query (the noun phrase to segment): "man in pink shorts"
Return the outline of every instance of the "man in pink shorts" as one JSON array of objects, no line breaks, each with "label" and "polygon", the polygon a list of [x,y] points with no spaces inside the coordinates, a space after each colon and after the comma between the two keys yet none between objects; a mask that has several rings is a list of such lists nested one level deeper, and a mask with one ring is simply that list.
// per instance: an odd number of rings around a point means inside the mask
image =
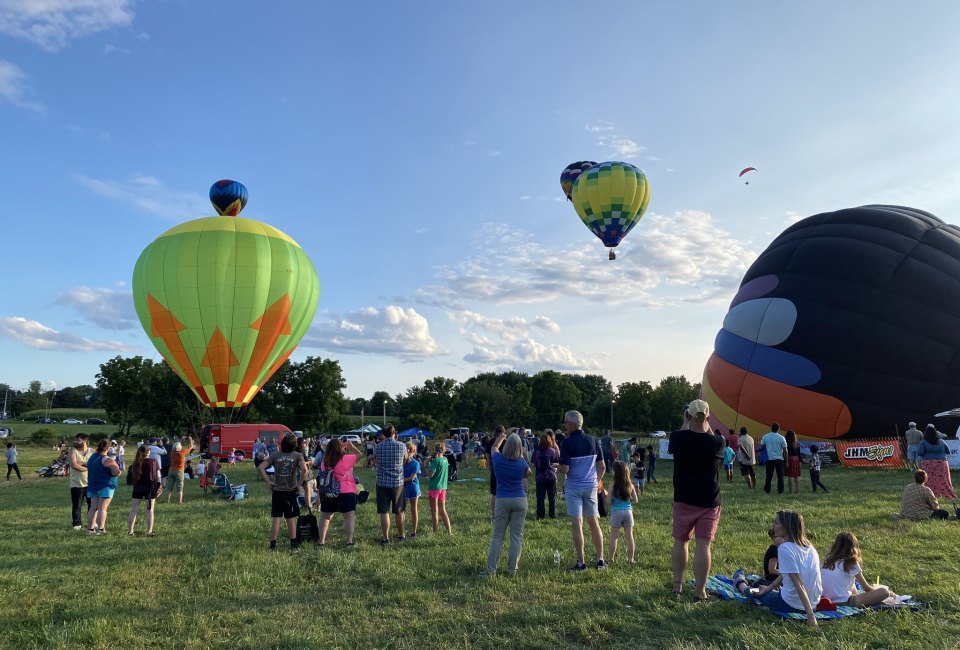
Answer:
[{"label": "man in pink shorts", "polygon": [[721,508],[719,471],[722,463],[724,440],[711,432],[708,420],[710,406],[703,400],[697,399],[690,403],[684,416],[684,429],[672,433],[669,440],[669,452],[674,456],[673,550],[672,554],[673,592],[679,597],[688,560],[688,547],[691,537],[697,537],[694,563],[695,596],[700,599],[709,599],[705,586],[711,563],[711,544],[718,526]]}]

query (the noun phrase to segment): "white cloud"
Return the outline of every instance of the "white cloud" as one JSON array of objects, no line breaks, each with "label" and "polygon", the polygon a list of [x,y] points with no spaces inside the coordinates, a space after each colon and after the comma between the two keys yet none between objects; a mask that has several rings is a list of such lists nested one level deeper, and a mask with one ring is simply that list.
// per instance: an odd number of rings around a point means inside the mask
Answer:
[{"label": "white cloud", "polygon": [[653,307],[697,301],[723,300],[737,285],[756,254],[749,245],[720,228],[708,212],[682,211],[667,215],[648,213],[619,248],[616,262],[608,262],[603,248],[585,230],[581,242],[567,248],[549,248],[537,243],[536,237],[508,224],[487,223],[483,225],[468,248],[475,250],[509,250],[509,257],[473,256],[461,259],[455,267],[441,267],[437,272],[438,284],[423,287],[414,294],[418,303],[460,310],[470,301],[504,304],[534,303],[562,298],[578,297],[606,304],[636,302]]},{"label": "white cloud", "polygon": [[464,356],[465,361],[499,370],[516,370],[529,373],[534,373],[544,370],[573,371],[591,371],[600,369],[600,364],[593,358],[576,358],[571,350],[565,346],[555,344],[545,345],[529,338],[525,338],[509,346],[494,348],[476,345],[471,352]]},{"label": "white cloud", "polygon": [[604,120],[598,120],[595,122],[584,126],[586,130],[592,133],[604,133],[613,131],[614,127],[611,123]]},{"label": "white cloud", "polygon": [[407,361],[416,361],[446,354],[430,334],[428,320],[411,308],[406,309],[393,305],[380,309],[369,307],[351,312],[343,318],[335,317],[312,324],[300,345],[338,352],[364,354],[379,354],[398,357]]},{"label": "white cloud", "polygon": [[38,113],[43,113],[47,109],[41,104],[27,99],[32,93],[25,73],[17,66],[7,61],[0,60],[0,103],[6,103]]},{"label": "white cloud", "polygon": [[127,291],[99,288],[78,287],[62,293],[56,300],[57,304],[72,306],[84,319],[105,329],[124,330],[137,327],[139,323],[134,307],[132,293]]},{"label": "white cloud", "polygon": [[496,157],[501,155],[501,150],[492,150],[488,152],[488,156],[492,157]]},{"label": "white cloud", "polygon": [[[633,140],[618,134],[613,124],[602,120],[584,126],[587,131],[597,136],[597,145],[606,150],[606,155],[621,160],[629,160],[637,158],[646,148]],[[646,160],[658,160],[652,156],[647,156]]]},{"label": "white cloud", "polygon": [[536,316],[532,322],[522,317],[493,318],[468,310],[448,312],[448,318],[461,326],[459,332],[472,347],[472,351],[463,357],[464,361],[495,369],[509,369],[535,372],[546,369],[563,370],[596,370],[601,365],[593,358],[578,358],[568,347],[557,344],[544,344],[533,339],[530,335],[532,327],[558,333],[560,326],[547,316]]},{"label": "white cloud", "polygon": [[63,49],[74,39],[115,28],[129,25],[133,21],[132,0],[0,0],[0,33],[31,42],[45,50],[53,52]]},{"label": "white cloud", "polygon": [[129,54],[132,52],[130,49],[109,44],[105,44],[103,51],[103,55],[109,55],[113,53]]},{"label": "white cloud", "polygon": [[559,325],[554,321],[548,317],[544,316],[537,316],[532,323],[532,326],[552,332],[558,332],[560,329]]},{"label": "white cloud", "polygon": [[599,142],[600,146],[610,147],[614,155],[619,158],[628,159],[633,159],[646,149],[645,147],[628,138],[616,137],[610,138],[601,138]]},{"label": "white cloud", "polygon": [[128,352],[136,349],[117,341],[96,341],[54,329],[34,320],[30,320],[20,317],[5,317],[0,319],[0,336],[16,341],[33,348],[44,350],[74,352],[104,351],[121,352]]},{"label": "white cloud", "polygon": [[127,181],[100,180],[74,173],[73,178],[89,190],[101,196],[128,204],[140,211],[179,221],[186,219],[212,214],[213,210],[206,197],[198,193],[179,191],[166,187],[157,177],[141,174],[135,174]]},{"label": "white cloud", "polygon": [[804,217],[795,211],[786,211],[785,214],[785,222],[791,225],[803,219]]}]

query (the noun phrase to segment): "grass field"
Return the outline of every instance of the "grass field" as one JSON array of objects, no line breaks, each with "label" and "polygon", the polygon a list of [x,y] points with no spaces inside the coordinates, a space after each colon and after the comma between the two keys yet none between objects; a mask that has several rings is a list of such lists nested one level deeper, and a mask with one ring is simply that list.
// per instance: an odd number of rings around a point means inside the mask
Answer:
[{"label": "grass field", "polygon": [[[714,572],[729,574],[740,565],[757,571],[768,540],[765,533],[774,510],[783,507],[799,510],[807,519],[812,541],[823,556],[837,531],[852,530],[862,539],[867,575],[930,604],[924,613],[872,612],[859,617],[823,622],[819,633],[750,607],[729,603],[698,604],[669,596],[671,462],[658,463],[659,484],[649,489],[636,508],[638,563],[571,574],[562,569],[572,563],[572,544],[566,518],[534,522],[532,498],[519,576],[477,577],[484,564],[490,529],[487,483],[468,480],[452,485],[448,507],[454,523],[454,537],[429,532],[429,507],[423,499],[419,538],[381,548],[373,503],[358,507],[357,546],[344,548],[341,519],[335,518],[325,549],[306,548],[298,554],[267,551],[269,499],[262,483],[255,482],[251,463],[228,469],[232,481],[249,483],[251,497],[241,502],[218,501],[200,493],[197,482],[188,482],[185,505],[159,503],[155,538],[125,535],[130,488],[122,484],[111,507],[107,536],[95,537],[71,530],[68,479],[37,479],[31,472],[51,459],[51,452],[24,448],[19,463],[30,475],[23,483],[0,481],[0,529],[4,548],[0,563],[0,647],[19,648],[474,648],[505,647],[558,648],[955,648],[960,640],[960,522],[897,523],[887,516],[899,507],[899,493],[909,477],[905,471],[825,469],[823,479],[833,493],[768,496],[739,482],[724,485],[724,509],[714,553]],[[461,477],[483,477],[486,473],[467,469]],[[552,561],[555,549],[563,555],[560,569]],[[368,486],[373,485],[369,470],[359,473]]]}]

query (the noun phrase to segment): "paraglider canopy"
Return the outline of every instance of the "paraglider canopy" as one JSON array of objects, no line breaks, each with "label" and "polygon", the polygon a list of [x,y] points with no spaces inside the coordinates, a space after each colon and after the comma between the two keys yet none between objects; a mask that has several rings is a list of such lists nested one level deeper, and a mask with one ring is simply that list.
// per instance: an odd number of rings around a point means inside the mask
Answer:
[{"label": "paraglider canopy", "polygon": [[[738,177],[742,178],[744,175],[751,171],[755,172],[758,170],[754,167],[746,167],[739,173]],[[748,179],[745,183],[745,184],[749,184],[749,180]]]}]

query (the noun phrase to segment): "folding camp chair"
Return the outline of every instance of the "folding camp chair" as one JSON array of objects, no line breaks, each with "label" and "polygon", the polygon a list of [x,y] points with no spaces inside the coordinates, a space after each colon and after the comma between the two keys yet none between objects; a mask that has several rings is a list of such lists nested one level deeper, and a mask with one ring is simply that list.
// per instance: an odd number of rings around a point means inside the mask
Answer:
[{"label": "folding camp chair", "polygon": [[219,473],[214,476],[213,492],[217,497],[229,500],[241,500],[245,498],[247,488],[246,484],[238,485],[232,485],[228,477],[225,474]]}]

